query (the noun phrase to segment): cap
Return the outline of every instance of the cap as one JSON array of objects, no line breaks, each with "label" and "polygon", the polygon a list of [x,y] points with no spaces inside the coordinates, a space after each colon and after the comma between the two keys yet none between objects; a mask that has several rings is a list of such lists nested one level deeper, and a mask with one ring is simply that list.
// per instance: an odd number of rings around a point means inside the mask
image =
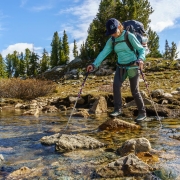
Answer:
[{"label": "cap", "polygon": [[106,35],[110,35],[115,33],[119,25],[119,21],[117,19],[113,18],[109,19],[106,23]]}]

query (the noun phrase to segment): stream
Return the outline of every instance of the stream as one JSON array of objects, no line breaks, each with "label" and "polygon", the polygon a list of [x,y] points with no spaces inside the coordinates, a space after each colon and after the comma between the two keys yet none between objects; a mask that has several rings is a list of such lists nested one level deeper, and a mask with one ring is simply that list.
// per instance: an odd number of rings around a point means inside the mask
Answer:
[{"label": "stream", "polygon": [[[166,153],[165,157],[160,158],[160,162],[163,167],[154,173],[162,180],[176,179],[177,180],[180,178],[180,140],[176,140],[169,137],[174,129],[180,131],[180,119],[162,119],[162,130],[160,127],[160,123],[156,120],[145,122],[141,129],[132,131],[128,130],[115,132],[105,131],[98,131],[97,127],[109,118],[107,114],[95,115],[90,118],[82,118],[72,117],[72,118],[68,126],[68,133],[79,133],[93,137],[100,141],[108,144],[107,148],[94,149],[90,150],[77,150],[72,152],[60,153],[55,151],[55,146],[46,146],[41,144],[39,140],[44,136],[48,136],[59,132],[66,126],[70,113],[71,112],[66,112],[40,113],[39,117],[31,116],[24,116],[21,110],[9,109],[0,111],[0,154],[2,154],[4,158],[4,162],[0,167],[0,179],[4,180],[8,179],[8,175],[24,166],[35,170],[29,178],[25,178],[23,179],[44,180],[72,180],[76,179],[78,180],[93,179],[92,175],[95,169],[115,160],[119,158],[115,151],[119,147],[127,140],[133,138],[144,137],[149,140],[153,149],[160,150]],[[126,121],[130,122],[134,121],[131,119],[125,119]],[[126,178],[122,178],[122,180],[126,180]]]}]

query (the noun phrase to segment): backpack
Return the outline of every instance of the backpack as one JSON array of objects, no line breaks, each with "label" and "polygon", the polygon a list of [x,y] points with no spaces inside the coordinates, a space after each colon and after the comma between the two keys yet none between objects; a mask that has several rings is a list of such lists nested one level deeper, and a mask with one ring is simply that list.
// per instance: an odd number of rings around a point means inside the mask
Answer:
[{"label": "backpack", "polygon": [[144,47],[146,55],[149,51],[148,44],[147,45],[148,41],[148,35],[145,31],[144,29],[144,25],[140,22],[135,20],[128,20],[122,23],[122,24],[124,28],[126,31],[125,36],[123,41],[117,41],[116,43],[114,37],[112,37],[113,44],[113,48],[116,44],[123,42],[127,42],[126,43],[131,50],[135,52],[133,53],[135,53],[137,57],[139,52],[135,51],[128,38],[128,33],[130,32],[134,34],[142,45]]}]

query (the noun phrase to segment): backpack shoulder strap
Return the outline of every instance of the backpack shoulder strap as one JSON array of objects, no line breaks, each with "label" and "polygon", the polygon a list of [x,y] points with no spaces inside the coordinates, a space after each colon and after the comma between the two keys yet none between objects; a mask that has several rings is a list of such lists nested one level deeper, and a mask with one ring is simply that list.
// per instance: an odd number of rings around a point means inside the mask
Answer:
[{"label": "backpack shoulder strap", "polygon": [[134,49],[132,45],[129,40],[128,35],[129,34],[128,29],[124,35],[124,39],[126,40],[126,43],[131,50],[134,51]]},{"label": "backpack shoulder strap", "polygon": [[132,45],[129,40],[128,35],[129,34],[128,30],[127,30],[124,36],[125,36],[126,43],[127,45],[135,54],[137,57],[137,53],[134,49]]}]

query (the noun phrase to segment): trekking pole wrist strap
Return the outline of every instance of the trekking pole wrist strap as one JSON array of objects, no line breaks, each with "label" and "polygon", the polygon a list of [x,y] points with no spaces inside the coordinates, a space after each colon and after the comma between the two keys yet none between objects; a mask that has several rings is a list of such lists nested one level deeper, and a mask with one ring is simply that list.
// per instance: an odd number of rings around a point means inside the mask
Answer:
[{"label": "trekking pole wrist strap", "polygon": [[138,65],[139,65],[140,61],[144,61],[142,59],[138,59],[134,62]]},{"label": "trekking pole wrist strap", "polygon": [[95,69],[95,65],[93,64],[90,65],[93,67],[93,71]]}]

